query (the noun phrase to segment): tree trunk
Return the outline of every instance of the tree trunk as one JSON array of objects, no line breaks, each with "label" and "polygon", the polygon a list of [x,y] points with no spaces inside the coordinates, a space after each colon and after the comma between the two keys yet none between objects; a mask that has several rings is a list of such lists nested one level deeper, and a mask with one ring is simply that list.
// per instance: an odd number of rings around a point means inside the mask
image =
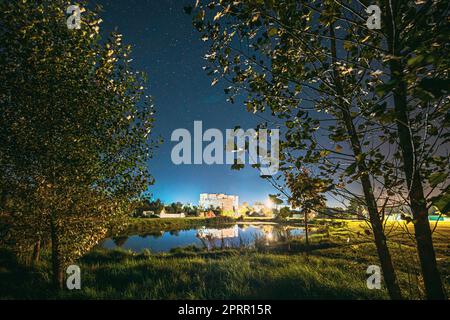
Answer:
[{"label": "tree trunk", "polygon": [[[394,100],[397,123],[398,133],[404,164],[404,169],[408,190],[411,211],[413,216],[417,248],[426,290],[426,295],[428,299],[446,299],[436,260],[431,231],[428,218],[427,202],[424,195],[423,187],[421,181],[420,169],[416,164],[416,157],[414,151],[415,147],[413,143],[411,134],[408,127],[407,104],[406,84],[402,80],[394,90]],[[396,60],[390,63],[392,73],[402,77],[402,67]]]},{"label": "tree trunk", "polygon": [[59,236],[56,224],[52,217],[51,226],[51,232],[52,264],[52,277],[54,288],[58,290],[62,290],[64,281],[62,264],[60,250]]},{"label": "tree trunk", "polygon": [[[370,179],[369,178],[365,161],[363,160],[358,161],[358,159],[363,159],[361,145],[348,104],[338,97],[338,102],[342,109],[342,119],[350,138],[350,144],[355,157],[355,161],[357,161],[357,166],[358,170],[361,174],[360,178],[372,228],[377,251],[386,286],[391,299],[398,300],[402,299],[401,290],[395,272],[394,268],[381,221],[379,217],[377,206]],[[334,64],[337,60],[337,55],[335,35],[333,24],[330,28],[331,48]],[[334,79],[337,93],[343,97],[344,91],[340,80],[338,71],[334,68]]]},{"label": "tree trunk", "polygon": [[291,237],[290,230],[288,229],[286,230],[287,242],[287,249],[289,253],[291,250]]},{"label": "tree trunk", "polygon": [[[410,206],[414,220],[415,236],[422,273],[424,281],[427,299],[446,299],[445,293],[437,266],[436,258],[432,239],[432,235],[428,219],[427,202],[425,198],[422,183],[422,179],[415,152],[416,148],[409,126],[409,121],[407,101],[407,87],[404,78],[404,67],[401,60],[391,59],[389,65],[392,80],[397,84],[393,90],[398,135],[404,164],[404,169],[408,191]],[[400,52],[398,35],[394,35],[393,31],[395,27],[392,23],[392,14],[390,8],[386,2],[386,24],[388,32],[388,46],[391,53],[396,56],[401,56]]]},{"label": "tree trunk", "polygon": [[4,190],[1,192],[0,205],[0,214],[2,210],[5,210],[6,211],[7,192],[8,191]]},{"label": "tree trunk", "polygon": [[309,251],[309,242],[308,225],[308,215],[305,211],[304,218],[304,222],[305,234],[305,238],[306,252],[308,255]]},{"label": "tree trunk", "polygon": [[[391,298],[397,300],[402,299],[401,291],[398,282],[393,265],[383,228],[378,212],[377,205],[373,192],[372,186],[367,171],[365,161],[358,161],[358,171],[362,173],[360,179],[362,186],[369,215],[369,219],[372,227],[373,233],[378,255],[383,273],[385,283]],[[352,119],[349,111],[347,108],[343,113],[345,123],[351,138],[351,143],[352,149],[356,159],[362,153],[359,139],[356,133]]]},{"label": "tree trunk", "polygon": [[32,262],[33,264],[37,264],[38,263],[40,259],[41,241],[39,240],[37,240],[35,244],[33,249]]}]

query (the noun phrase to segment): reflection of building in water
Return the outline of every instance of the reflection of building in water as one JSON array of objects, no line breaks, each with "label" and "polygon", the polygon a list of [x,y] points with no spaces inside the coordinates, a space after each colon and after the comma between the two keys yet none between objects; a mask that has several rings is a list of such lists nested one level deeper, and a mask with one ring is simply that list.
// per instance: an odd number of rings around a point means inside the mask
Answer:
[{"label": "reflection of building in water", "polygon": [[275,225],[269,224],[271,225],[263,225],[253,226],[259,230],[258,236],[265,240],[267,243],[272,242],[285,241],[291,238],[298,238],[304,236],[304,229],[300,227],[294,226],[285,226]]},{"label": "reflection of building in water", "polygon": [[274,239],[274,226],[272,225],[263,225],[262,227],[261,225],[261,230],[264,238],[265,238],[266,241],[271,241],[276,240],[278,239]]},{"label": "reflection of building in water", "polygon": [[238,227],[237,225],[231,228],[221,229],[210,229],[205,228],[198,230],[197,236],[200,238],[220,239],[233,238],[237,238],[239,235],[238,231]]},{"label": "reflection of building in water", "polygon": [[238,208],[238,196],[233,195],[219,194],[208,194],[204,193],[200,195],[199,206],[204,209],[208,209],[212,208],[214,209],[219,208],[224,211],[237,212]]}]

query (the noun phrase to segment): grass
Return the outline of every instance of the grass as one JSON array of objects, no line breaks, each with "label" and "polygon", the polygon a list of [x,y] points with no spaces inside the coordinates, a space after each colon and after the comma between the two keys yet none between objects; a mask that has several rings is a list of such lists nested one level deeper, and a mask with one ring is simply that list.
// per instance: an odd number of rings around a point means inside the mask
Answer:
[{"label": "grass", "polygon": [[[206,251],[191,247],[174,249],[171,253],[153,254],[146,252],[138,254],[121,250],[95,249],[78,261],[82,271],[82,290],[55,292],[50,288],[48,259],[33,268],[25,268],[19,265],[6,253],[0,254],[0,298],[5,299],[198,299],[388,299],[386,290],[369,290],[366,286],[366,269],[370,264],[379,264],[370,234],[366,234],[360,222],[345,222],[345,227],[341,224],[329,225],[325,221],[316,225],[322,231],[311,236],[312,246],[309,256],[304,255],[304,244],[300,241],[291,241],[289,248],[286,243],[271,247],[251,250],[247,249],[235,249]],[[389,244],[404,296],[413,299],[423,298],[423,285],[413,242],[397,224],[388,225]],[[449,250],[450,223],[441,223],[434,234],[435,247],[439,266],[446,289],[450,289],[449,273],[450,269]],[[157,225],[186,226],[184,222],[163,220]],[[193,220],[186,223],[198,223]]]},{"label": "grass", "polygon": [[[56,294],[46,285],[48,281],[47,271],[45,267],[34,273],[32,284],[22,281],[23,287],[9,288],[21,293],[21,298],[30,299],[40,298],[95,299],[305,299],[319,299],[323,298],[336,299],[353,299],[386,298],[384,291],[370,291],[365,286],[364,270],[357,270],[351,265],[343,269],[339,261],[317,257],[306,258],[300,255],[265,254],[254,252],[240,252],[235,250],[219,251],[200,256],[189,251],[156,255],[136,254],[119,250],[96,250],[80,260],[83,290]],[[5,295],[1,298],[16,298],[18,297]]]}]

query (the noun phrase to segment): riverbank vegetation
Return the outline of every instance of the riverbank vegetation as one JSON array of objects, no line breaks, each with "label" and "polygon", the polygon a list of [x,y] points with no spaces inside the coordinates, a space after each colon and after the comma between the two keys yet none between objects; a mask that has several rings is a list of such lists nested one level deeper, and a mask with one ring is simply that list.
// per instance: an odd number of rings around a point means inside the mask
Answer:
[{"label": "riverbank vegetation", "polygon": [[[311,234],[310,247],[306,255],[303,239],[281,242],[271,246],[257,245],[253,248],[217,249],[208,250],[196,247],[176,248],[170,252],[157,254],[146,251],[139,253],[121,250],[95,249],[77,261],[82,271],[82,290],[56,292],[51,288],[49,257],[47,252],[41,262],[32,267],[23,267],[15,261],[13,256],[2,250],[0,276],[0,299],[34,298],[62,299],[387,299],[388,295],[383,285],[382,290],[368,290],[366,284],[368,265],[378,265],[375,246],[361,221],[346,221],[340,227],[322,223],[319,232]],[[419,299],[424,297],[423,284],[413,242],[405,233],[400,224],[390,222],[388,237],[402,292],[406,298]],[[440,223],[434,234],[438,264],[442,274],[448,275],[450,270],[450,256],[449,251],[450,223]],[[450,282],[448,277],[443,279],[448,291]],[[181,227],[182,221],[171,221],[173,227],[177,222]]]},{"label": "riverbank vegetation", "polygon": [[121,234],[150,234],[154,232],[167,231],[171,231],[184,230],[202,226],[209,227],[220,226],[224,227],[235,223],[235,219],[227,217],[204,218],[196,217],[190,217],[186,218],[166,218],[162,219],[158,218],[130,218],[126,228],[116,233]]}]

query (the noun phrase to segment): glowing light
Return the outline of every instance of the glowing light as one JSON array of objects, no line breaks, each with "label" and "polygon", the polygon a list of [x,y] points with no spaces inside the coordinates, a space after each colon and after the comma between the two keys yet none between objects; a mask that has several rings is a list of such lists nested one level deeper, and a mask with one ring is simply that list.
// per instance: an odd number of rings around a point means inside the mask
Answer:
[{"label": "glowing light", "polygon": [[269,198],[265,201],[265,205],[268,209],[272,209],[274,206],[274,205],[273,201]]}]

